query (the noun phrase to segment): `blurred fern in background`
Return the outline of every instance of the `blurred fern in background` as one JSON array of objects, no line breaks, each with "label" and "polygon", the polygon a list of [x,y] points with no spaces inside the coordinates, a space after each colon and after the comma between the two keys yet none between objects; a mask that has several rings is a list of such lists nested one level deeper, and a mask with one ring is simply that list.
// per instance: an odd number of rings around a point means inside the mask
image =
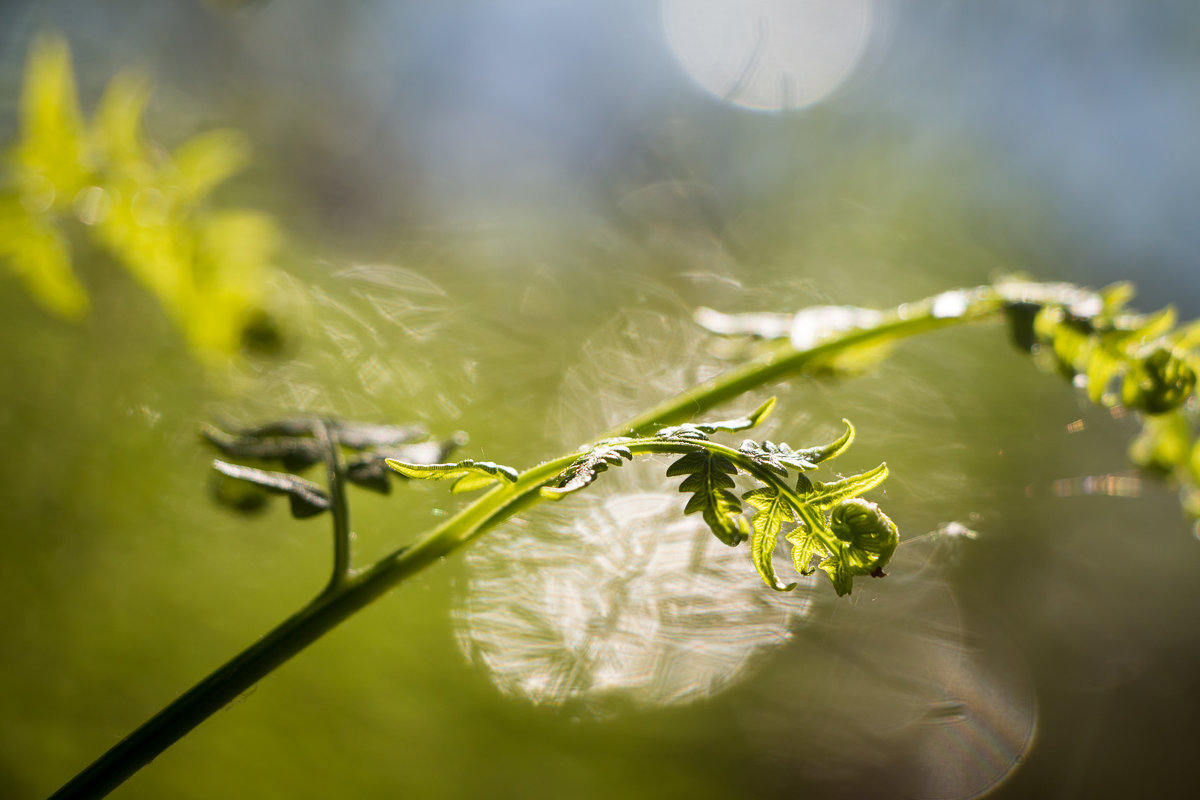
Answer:
[{"label": "blurred fern in background", "polygon": [[0,185],[0,259],[44,310],[66,319],[78,319],[89,311],[89,293],[72,265],[72,250],[92,247],[126,270],[154,295],[197,357],[211,362],[243,349],[275,349],[280,341],[271,306],[278,302],[269,289],[280,234],[270,216],[250,210],[218,208],[211,200],[214,190],[246,165],[250,149],[242,135],[226,129],[198,135],[169,152],[146,139],[141,118],[151,91],[150,80],[135,72],[124,72],[111,79],[89,123],[78,104],[69,48],[58,36],[42,36],[31,48],[20,104],[19,140],[8,152]]}]

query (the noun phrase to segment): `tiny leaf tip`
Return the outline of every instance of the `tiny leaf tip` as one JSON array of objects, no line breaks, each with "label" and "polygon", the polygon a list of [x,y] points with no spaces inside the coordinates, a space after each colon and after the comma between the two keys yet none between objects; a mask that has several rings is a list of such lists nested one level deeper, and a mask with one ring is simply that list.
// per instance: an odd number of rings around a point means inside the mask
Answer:
[{"label": "tiny leaf tip", "polygon": [[771,396],[749,415],[750,425],[751,428],[756,427],[768,417],[773,410],[777,402],[776,396]]}]

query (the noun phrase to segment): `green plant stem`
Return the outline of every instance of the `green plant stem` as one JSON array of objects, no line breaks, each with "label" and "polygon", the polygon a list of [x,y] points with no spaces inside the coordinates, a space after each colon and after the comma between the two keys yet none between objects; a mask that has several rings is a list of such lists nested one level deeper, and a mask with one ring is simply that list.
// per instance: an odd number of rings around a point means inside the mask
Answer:
[{"label": "green plant stem", "polygon": [[[520,475],[515,483],[497,486],[409,546],[393,552],[368,569],[356,574],[349,572],[349,517],[335,518],[335,576],[329,587],[301,610],[159,712],[55,793],[50,800],[103,797],[193,728],[334,627],[408,578],[497,524],[541,500],[537,490],[568,467],[576,457],[570,454],[531,468]],[[771,344],[761,356],[675,397],[626,422],[605,436],[645,434],[662,425],[676,423],[781,377],[815,367],[850,349],[883,344],[929,331],[997,316],[1002,306],[990,286],[963,292],[972,299],[963,312],[952,316],[934,316],[932,299],[904,306],[874,326],[838,334],[812,348],[798,350],[785,341]],[[330,466],[331,497],[344,490],[338,470]],[[345,506],[344,496],[332,504],[335,510]]]},{"label": "green plant stem", "polygon": [[321,419],[313,423],[313,434],[326,450],[325,457],[333,530],[333,564],[331,576],[325,590],[326,594],[336,592],[350,576],[352,565],[352,535],[350,527],[349,507],[345,492],[345,464],[341,449],[341,444],[333,427],[327,420]]},{"label": "green plant stem", "polygon": [[875,326],[849,331],[811,348],[798,350],[785,340],[770,343],[763,353],[740,366],[719,375],[671,398],[612,429],[601,437],[634,436],[652,432],[657,426],[676,424],[772,381],[828,361],[840,353],[853,348],[884,344],[926,332],[993,317],[1002,309],[1001,302],[990,287],[983,286],[972,290],[961,290],[963,294],[976,296],[960,316],[935,317],[932,312],[932,298],[902,307],[906,313],[894,312]]},{"label": "green plant stem", "polygon": [[524,497],[537,497],[536,488],[565,469],[574,459],[574,455],[545,463],[523,473],[516,483],[499,486],[429,533],[413,546],[395,551],[361,573],[347,576],[338,587],[328,589],[261,639],[194,686],[102,756],[53,795],[51,800],[102,798],[189,731],[358,610],[374,601],[407,577],[427,567],[479,533],[515,513]]}]

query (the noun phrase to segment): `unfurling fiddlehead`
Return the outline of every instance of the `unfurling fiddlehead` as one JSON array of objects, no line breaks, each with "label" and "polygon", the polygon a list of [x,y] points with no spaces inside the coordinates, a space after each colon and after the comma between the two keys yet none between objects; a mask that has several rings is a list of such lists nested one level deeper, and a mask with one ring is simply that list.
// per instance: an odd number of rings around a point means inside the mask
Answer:
[{"label": "unfurling fiddlehead", "polygon": [[[849,373],[882,353],[894,340],[878,332],[924,319],[927,325],[986,319],[1001,315],[1008,319],[1014,342],[1042,365],[1084,390],[1092,402],[1136,416],[1142,427],[1129,452],[1135,464],[1178,482],[1185,511],[1200,524],[1200,443],[1196,435],[1200,405],[1196,393],[1200,362],[1200,320],[1178,326],[1171,307],[1153,314],[1138,314],[1126,308],[1134,293],[1131,283],[1120,283],[1098,291],[1063,283],[1041,283],[1005,278],[994,285],[949,291],[887,312],[844,306],[823,306],[789,314],[725,314],[701,308],[696,321],[716,335],[771,340],[778,350],[781,339],[806,352],[805,367],[810,373]],[[826,351],[822,344],[839,340],[839,346]]]},{"label": "unfurling fiddlehead", "polygon": [[[785,592],[797,584],[780,585],[771,559],[781,532],[793,546],[793,559],[799,572],[806,575],[819,568],[828,574],[839,596],[851,592],[853,577],[867,575],[880,577],[898,542],[897,528],[874,504],[856,498],[881,483],[887,475],[886,465],[827,483],[811,481],[804,473],[845,451],[854,438],[854,429],[847,421],[845,433],[829,444],[796,450],[785,444],[745,440],[738,449],[711,440],[712,433],[744,431],[759,424],[775,405],[773,397],[745,418],[667,427],[650,436],[609,438],[584,448],[566,467],[547,476],[538,489],[543,498],[558,500],[593,483],[602,472],[644,453],[680,455],[667,469],[667,476],[685,476],[678,490],[691,494],[683,513],[700,513],[715,537],[733,547],[750,538],[752,562],[767,586]],[[387,465],[410,477],[447,477],[475,462],[425,466],[389,459]],[[740,497],[734,491],[737,475],[743,475],[760,484]],[[743,512],[742,500],[754,509],[749,521]],[[798,472],[794,488],[788,470]],[[489,465],[502,474],[512,469]],[[816,568],[810,562],[821,558]]]},{"label": "unfurling fiddlehead", "polygon": [[[946,292],[887,312],[830,306],[790,315],[699,313],[698,320],[715,333],[769,339],[748,361],[640,413],[584,450],[520,472],[488,462],[443,463],[447,453],[432,442],[405,445],[388,426],[361,428],[328,420],[310,419],[228,435],[211,429],[207,438],[229,458],[276,461],[292,472],[324,460],[328,473],[328,492],[287,473],[272,473],[252,467],[221,468],[236,484],[300,497],[301,512],[331,510],[334,521],[334,574],[328,586],[302,609],[174,701],[64,785],[54,798],[102,797],[201,722],[359,609],[542,497],[557,498],[584,488],[611,466],[645,453],[674,454],[673,471],[687,476],[680,488],[694,495],[688,507],[716,520],[716,534],[732,545],[749,536],[753,564],[769,587],[784,590],[774,575],[773,554],[781,533],[792,546],[792,559],[799,573],[826,572],[839,595],[850,592],[854,576],[882,576],[899,540],[896,527],[876,505],[859,498],[886,478],[886,466],[829,482],[810,481],[808,472],[844,451],[853,440],[853,428],[826,446],[796,450],[785,444],[748,441],[736,449],[710,440],[711,434],[753,428],[771,408],[771,402],[739,421],[666,427],[786,376],[854,373],[900,340],[934,330],[1008,316],[1020,346],[1054,365],[1103,404],[1123,403],[1143,413],[1143,434],[1134,445],[1135,459],[1178,475],[1193,513],[1200,515],[1200,449],[1192,445],[1200,324],[1175,329],[1172,315],[1141,317],[1123,311],[1131,291],[1122,286],[1097,293],[1062,284],[1007,283]],[[363,570],[350,570],[350,536],[343,482],[380,490],[389,486],[383,464],[412,477],[455,478],[454,491],[492,487],[483,496]],[[758,483],[739,498],[728,483],[740,475]],[[751,508],[748,527],[741,503]]]},{"label": "unfurling fiddlehead", "polygon": [[1140,414],[1142,429],[1130,448],[1130,456],[1139,466],[1170,476],[1180,483],[1184,510],[1194,518],[1200,518],[1200,445],[1195,436],[1197,374],[1200,370],[1200,321],[1177,327],[1173,308],[1146,315],[1129,312],[1125,306],[1133,295],[1132,285],[1123,282],[1097,292],[1072,287],[1010,281],[997,285],[1016,342],[1046,366],[1060,372],[1075,385],[1083,388],[1091,401],[1111,408],[1121,407]]}]

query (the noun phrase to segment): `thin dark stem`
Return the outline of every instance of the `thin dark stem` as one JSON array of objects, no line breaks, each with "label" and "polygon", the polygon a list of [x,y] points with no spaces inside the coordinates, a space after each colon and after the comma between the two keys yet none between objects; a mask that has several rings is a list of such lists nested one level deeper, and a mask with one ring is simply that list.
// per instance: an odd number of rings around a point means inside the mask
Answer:
[{"label": "thin dark stem", "polygon": [[326,449],[325,459],[333,529],[333,565],[331,577],[325,592],[333,592],[343,585],[352,572],[352,536],[350,528],[349,506],[345,491],[345,465],[338,436],[332,425],[326,419],[315,420],[313,428],[314,435]]},{"label": "thin dark stem", "polygon": [[385,569],[373,569],[360,580],[351,578],[343,582],[343,591],[326,591],[259,641],[228,662],[169,705],[53,795],[51,800],[102,798],[192,729],[352,614],[379,597],[403,577],[432,563],[438,556],[426,551],[406,560],[396,559],[388,563]]},{"label": "thin dark stem", "polygon": [[536,467],[523,474],[514,485],[499,487],[436,528],[412,547],[395,551],[364,572],[347,577],[338,588],[325,591],[305,607],[159,712],[55,793],[49,800],[82,800],[104,797],[181,737],[352,614],[376,600],[408,576],[427,567],[462,544],[467,539],[515,512],[508,509],[536,491],[540,485],[568,466],[575,456],[566,457]]}]

